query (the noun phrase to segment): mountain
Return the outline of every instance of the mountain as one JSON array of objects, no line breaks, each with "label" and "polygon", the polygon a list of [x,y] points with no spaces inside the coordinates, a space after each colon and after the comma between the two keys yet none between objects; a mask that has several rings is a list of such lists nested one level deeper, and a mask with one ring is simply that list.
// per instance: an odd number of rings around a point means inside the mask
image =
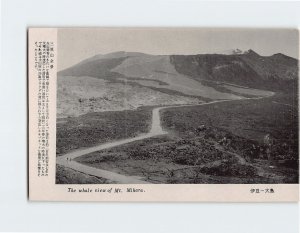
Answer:
[{"label": "mountain", "polygon": [[211,81],[228,82],[234,84],[256,88],[277,91],[287,91],[293,86],[297,85],[298,77],[298,60],[282,54],[275,54],[271,56],[261,56],[252,50],[249,50],[240,54],[227,55],[221,54],[209,54],[189,55],[185,56],[183,55],[175,55],[171,56],[171,61],[177,71],[182,74],[188,75],[199,81],[204,80]]},{"label": "mountain", "polygon": [[233,54],[164,55],[151,55],[142,53],[128,52],[121,51],[103,55],[96,55],[58,73],[58,112],[60,116],[79,115],[94,111],[111,111],[129,109],[134,109],[140,106],[183,104],[194,104],[202,101],[224,99],[239,99],[251,96],[269,96],[276,92],[296,93],[298,78],[298,60],[279,53],[271,56],[261,56],[252,50],[244,51],[234,49]]},{"label": "mountain", "polygon": [[[85,60],[74,66],[59,72],[58,74],[64,76],[86,76],[102,78],[113,78],[119,76],[125,72],[125,76],[139,78],[139,76],[150,76],[152,72],[156,73],[160,70],[162,73],[166,69],[170,70],[170,66],[169,61],[176,70],[171,72],[187,76],[198,81],[210,81],[227,82],[238,85],[270,90],[283,91],[298,81],[298,60],[280,53],[275,54],[271,56],[261,56],[252,50],[244,51],[238,49],[230,50],[232,54],[228,55],[224,54],[209,54],[187,55],[173,55],[169,56],[151,55],[140,53],[120,51],[104,55],[97,55]],[[122,72],[116,72],[112,70],[123,63],[124,63]],[[163,81],[167,77],[157,77],[157,79]],[[145,69],[150,66],[154,68],[150,70]]]},{"label": "mountain", "polygon": [[96,59],[92,59],[86,60],[76,65],[62,71],[58,72],[58,76],[72,76],[81,77],[83,76],[94,77],[106,80],[110,82],[126,82],[130,81],[138,85],[165,92],[184,96],[201,97],[205,99],[236,99],[241,98],[231,93],[220,92],[211,87],[205,85],[189,76],[177,72],[168,55],[153,55],[138,53],[117,52],[111,54],[103,55]]}]

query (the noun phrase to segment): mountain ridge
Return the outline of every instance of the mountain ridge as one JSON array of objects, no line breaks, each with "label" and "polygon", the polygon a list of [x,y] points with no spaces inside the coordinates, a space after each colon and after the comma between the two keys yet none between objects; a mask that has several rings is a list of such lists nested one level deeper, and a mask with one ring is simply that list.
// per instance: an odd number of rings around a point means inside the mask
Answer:
[{"label": "mountain ridge", "polygon": [[230,55],[218,54],[178,55],[151,55],[139,53],[121,51],[107,54],[98,54],[62,71],[58,72],[58,116],[78,115],[98,111],[118,111],[128,109],[135,109],[140,106],[187,104],[192,104],[204,101],[210,101],[223,99],[236,100],[247,97],[264,96],[269,96],[274,92],[282,92],[295,94],[297,90],[297,74],[298,69],[297,60],[278,53],[267,57],[261,56],[251,49],[247,53]]},{"label": "mountain ridge", "polygon": [[[298,78],[298,60],[279,52],[269,56],[262,56],[251,49],[244,51],[238,49],[236,54],[227,55],[225,54],[207,54],[185,55],[154,55],[136,52],[119,51],[106,54],[99,54],[86,59],[75,65],[58,72],[58,76],[87,76],[108,79],[115,81],[119,78],[124,78],[124,75],[117,71],[116,67],[129,60],[136,61],[136,64],[130,63],[132,68],[124,68],[128,69],[144,70],[150,63],[154,66],[159,66],[160,68],[150,72],[157,73],[159,70],[163,74],[164,68],[157,58],[163,59],[169,57],[170,63],[179,74],[189,77],[199,82],[209,81],[211,86],[215,82],[220,82],[229,83],[237,85],[263,89],[274,91],[287,91],[297,84]],[[154,76],[147,73],[146,77],[133,76],[135,79],[139,78],[144,79]],[[160,76],[162,80],[157,80],[164,82],[165,76]],[[126,78],[132,78],[125,74]]]},{"label": "mountain ridge", "polygon": [[[246,50],[242,50],[238,48],[234,49],[231,49],[216,53],[206,53],[200,54],[202,53],[188,55],[176,54],[160,55],[154,54],[150,54],[139,52],[118,51],[102,54],[97,54],[87,58],[77,63],[59,71],[58,73],[62,72],[65,70],[78,65],[81,64],[92,61],[105,59],[109,59],[125,57],[140,56],[186,56],[205,55],[228,55],[226,56],[235,55],[244,55],[248,54],[249,55],[253,55],[263,57],[283,57],[287,59],[292,60],[295,62],[298,62],[298,59],[292,57],[284,54],[282,53],[275,53],[271,55],[267,56],[264,56],[260,55],[253,50],[251,49]],[[229,54],[226,54],[227,51],[233,53]]]}]

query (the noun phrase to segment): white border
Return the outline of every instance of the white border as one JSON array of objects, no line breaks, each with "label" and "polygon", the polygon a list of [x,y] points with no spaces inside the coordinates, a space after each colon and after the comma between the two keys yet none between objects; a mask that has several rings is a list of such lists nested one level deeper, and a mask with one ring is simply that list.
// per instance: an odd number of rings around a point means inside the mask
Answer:
[{"label": "white border", "polygon": [[33,203],[27,202],[26,123],[26,28],[30,26],[181,26],[223,26],[296,27],[300,25],[300,3],[268,2],[230,2],[204,2],[189,0],[185,1],[175,0],[171,1],[115,0],[106,1],[96,0],[2,0],[2,7],[1,16],[2,22],[1,37],[2,41],[0,87],[1,104],[0,139],[1,144],[0,151],[1,160],[0,165],[0,230],[15,231],[83,231],[154,232],[209,232],[252,233],[268,232],[277,233],[299,233],[298,225],[299,211],[297,204],[155,204],[126,203],[122,204],[112,203]]}]

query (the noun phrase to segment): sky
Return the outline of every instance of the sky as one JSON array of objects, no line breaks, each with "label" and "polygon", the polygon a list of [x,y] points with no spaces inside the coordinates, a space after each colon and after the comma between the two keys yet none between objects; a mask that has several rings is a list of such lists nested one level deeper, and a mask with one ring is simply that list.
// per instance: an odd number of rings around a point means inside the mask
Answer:
[{"label": "sky", "polygon": [[232,49],[237,49],[246,50],[251,49],[263,56],[268,56],[277,53],[281,53],[295,58],[299,57],[299,37],[297,29],[252,29],[190,28],[60,28],[58,31],[58,71],[69,67],[85,59],[98,54],[105,54],[118,51],[135,52],[164,55],[180,54],[184,55],[193,54],[218,53]]}]

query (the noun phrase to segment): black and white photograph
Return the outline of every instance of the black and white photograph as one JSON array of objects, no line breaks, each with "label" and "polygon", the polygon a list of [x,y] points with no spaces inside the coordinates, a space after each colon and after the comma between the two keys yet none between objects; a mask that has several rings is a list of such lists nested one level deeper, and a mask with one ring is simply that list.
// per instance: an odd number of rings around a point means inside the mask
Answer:
[{"label": "black and white photograph", "polygon": [[56,184],[299,184],[298,126],[298,91],[299,33],[297,29],[239,28],[58,28],[57,33],[56,135]]},{"label": "black and white photograph", "polygon": [[300,1],[277,1],[131,0],[0,0],[0,54],[1,137],[0,156],[0,232],[147,232],[164,233],[168,232],[239,233],[299,233],[299,113]]}]

